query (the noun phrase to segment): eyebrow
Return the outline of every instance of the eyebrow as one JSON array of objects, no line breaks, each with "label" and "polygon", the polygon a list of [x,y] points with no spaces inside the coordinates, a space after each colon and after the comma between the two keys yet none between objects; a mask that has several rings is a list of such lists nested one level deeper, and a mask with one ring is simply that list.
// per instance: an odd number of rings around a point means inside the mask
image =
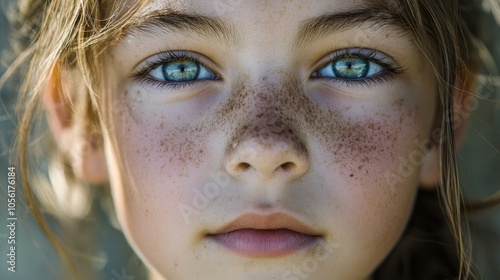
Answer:
[{"label": "eyebrow", "polygon": [[122,37],[132,34],[140,33],[144,33],[153,35],[157,35],[157,29],[181,33],[187,36],[197,35],[209,39],[214,39],[219,42],[234,46],[239,46],[241,41],[239,35],[232,25],[227,24],[218,18],[205,16],[196,14],[192,14],[182,13],[168,8],[164,8],[145,14],[140,14],[134,18],[128,26],[126,26]]},{"label": "eyebrow", "polygon": [[[177,32],[189,37],[193,35],[197,35],[209,39],[214,39],[219,42],[237,47],[241,46],[241,39],[235,28],[231,25],[226,23],[219,18],[206,16],[192,13],[184,13],[167,8],[166,8],[147,13],[137,15],[133,19],[125,28],[121,38],[131,34],[145,33],[153,35],[157,35],[157,29],[166,31]],[[292,47],[296,48],[314,41],[318,39],[332,34],[332,33],[355,28],[367,23],[374,25],[392,28],[390,29],[407,33],[409,28],[397,13],[393,13],[387,9],[376,7],[370,7],[368,8],[358,9],[341,12],[326,14],[303,21],[300,25]]]},{"label": "eyebrow", "polygon": [[299,29],[294,43],[294,47],[298,47],[318,39],[318,38],[325,37],[333,33],[355,28],[367,23],[369,24],[387,28],[403,33],[408,33],[410,30],[408,26],[400,15],[385,8],[375,7],[366,8],[328,14],[323,15],[304,21]]}]

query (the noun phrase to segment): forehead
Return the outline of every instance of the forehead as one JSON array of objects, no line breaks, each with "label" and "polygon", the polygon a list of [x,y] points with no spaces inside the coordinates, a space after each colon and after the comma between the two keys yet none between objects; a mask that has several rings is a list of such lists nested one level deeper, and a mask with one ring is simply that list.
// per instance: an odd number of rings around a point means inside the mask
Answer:
[{"label": "forehead", "polygon": [[152,0],[141,2],[143,6],[137,11],[122,33],[125,36],[135,32],[144,33],[150,32],[152,36],[157,36],[159,31],[172,31],[180,33],[196,33],[219,38],[237,45],[241,37],[249,37],[253,40],[272,42],[287,36],[290,42],[293,36],[297,42],[303,42],[325,34],[348,29],[354,29],[365,23],[375,26],[382,26],[406,32],[404,23],[398,13],[398,6],[391,0],[326,0],[302,1],[298,0],[278,1],[254,1],[232,0],[202,1],[198,0],[176,1],[167,1]]},{"label": "forehead", "polygon": [[[201,11],[212,14],[223,14],[227,12],[233,12],[239,10],[257,10],[261,13],[267,12],[265,11],[283,13],[296,11],[305,12],[314,9],[320,9],[336,7],[337,8],[370,5],[382,2],[375,0],[312,0],[308,1],[298,0],[255,0],[251,1],[245,0],[215,0],[211,1],[201,0],[144,0],[144,4],[145,9],[151,9],[168,7],[173,9],[182,10]],[[140,0],[126,0],[127,4],[129,5],[135,2],[140,2]]]},{"label": "forehead", "polygon": [[[391,9],[395,8],[397,5],[395,0],[310,0],[306,1],[300,0],[254,0],[250,1],[246,0],[145,0],[143,8],[140,9],[138,16],[140,17],[155,11],[168,9],[182,13],[192,13],[196,14],[222,18],[233,22],[233,24],[244,23],[246,19],[251,19],[253,24],[256,25],[272,22],[282,22],[283,17],[287,19],[287,25],[293,22],[304,20],[322,14],[329,13],[374,7],[385,7]],[[141,2],[136,0],[126,0],[126,6],[131,8],[133,2]]]},{"label": "forehead", "polygon": [[[270,20],[274,18],[279,18],[283,16],[292,15],[307,14],[312,15],[316,11],[325,11],[325,9],[338,10],[347,9],[355,7],[372,6],[378,3],[381,3],[385,0],[311,0],[307,1],[299,0],[254,0],[252,1],[244,0],[155,0],[145,0],[144,10],[150,11],[155,9],[170,8],[179,11],[188,11],[206,14],[230,17],[235,14],[241,14],[242,12],[247,15],[258,15],[262,16],[271,14],[274,16]],[[128,0],[129,3],[133,1]]]}]

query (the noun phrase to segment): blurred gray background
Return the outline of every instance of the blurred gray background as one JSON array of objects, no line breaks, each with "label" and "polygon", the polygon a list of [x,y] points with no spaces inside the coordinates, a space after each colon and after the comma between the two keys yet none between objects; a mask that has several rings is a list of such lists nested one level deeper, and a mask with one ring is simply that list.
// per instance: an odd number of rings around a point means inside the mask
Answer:
[{"label": "blurred gray background", "polygon": [[[16,273],[7,271],[7,229],[5,225],[7,216],[6,195],[7,168],[10,162],[8,157],[16,127],[16,121],[12,107],[16,94],[14,87],[8,85],[2,89],[0,97],[0,215],[0,279],[11,280],[49,280],[60,279],[61,265],[56,254],[33,220],[22,201],[17,199],[17,214],[18,220],[16,234],[17,255]],[[467,135],[459,155],[459,163],[465,196],[475,200],[480,200],[500,190],[500,78],[495,80],[487,79],[480,80],[478,95],[482,96],[478,106],[473,112]],[[95,242],[101,250],[96,256],[95,266],[98,270],[95,280],[144,280],[141,269],[134,257],[121,232],[110,226],[103,212],[98,206],[94,214],[95,222],[100,224],[100,230],[97,234]],[[500,206],[494,210],[472,215],[471,229],[474,233],[474,250],[478,269],[482,276],[481,279],[491,280],[500,279]],[[490,14],[485,40],[495,60],[496,65],[500,65],[500,37],[495,34],[500,34],[500,10],[497,15],[497,20]],[[0,50],[5,50],[8,46],[9,29],[2,12],[0,16]],[[4,8],[10,1],[0,0],[0,8]],[[20,184],[16,185],[20,193]]]}]

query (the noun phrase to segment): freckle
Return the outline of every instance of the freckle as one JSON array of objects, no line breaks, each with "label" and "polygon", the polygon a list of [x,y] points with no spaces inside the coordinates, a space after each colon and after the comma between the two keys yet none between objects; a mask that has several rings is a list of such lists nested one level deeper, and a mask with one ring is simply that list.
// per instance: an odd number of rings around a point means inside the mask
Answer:
[{"label": "freckle", "polygon": [[[229,139],[226,152],[236,148],[247,137],[256,137],[263,141],[269,141],[274,138],[291,143],[295,148],[303,153],[308,152],[305,140],[308,135],[315,136],[336,163],[342,163],[343,170],[352,170],[358,167],[364,168],[362,162],[380,161],[380,155],[385,149],[379,147],[379,143],[395,140],[393,134],[383,128],[389,127],[392,123],[386,124],[368,119],[360,121],[348,119],[345,114],[352,107],[329,109],[310,98],[302,91],[299,83],[291,78],[281,75],[285,77],[280,84],[273,84],[268,77],[262,77],[259,85],[250,87],[245,83],[252,79],[244,78],[237,82],[227,100],[220,105],[210,119],[204,120],[197,125],[189,125],[169,130],[169,126],[161,122],[158,126],[166,136],[156,144],[157,149],[163,153],[167,153],[169,163],[176,161],[184,165],[193,164],[198,164],[206,160],[202,155],[207,152],[202,148],[207,146],[206,138],[216,132],[226,135]],[[386,114],[376,112],[377,119],[388,118]],[[161,115],[162,120],[167,121],[166,117]],[[246,117],[253,121],[245,122]],[[180,114],[176,118],[180,122]],[[350,177],[355,174],[347,173]]]}]

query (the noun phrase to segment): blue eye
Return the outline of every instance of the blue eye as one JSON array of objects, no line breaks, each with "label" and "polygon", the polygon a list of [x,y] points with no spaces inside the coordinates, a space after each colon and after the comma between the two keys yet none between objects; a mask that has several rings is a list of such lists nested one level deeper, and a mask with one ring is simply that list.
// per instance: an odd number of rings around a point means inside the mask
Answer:
[{"label": "blue eye", "polygon": [[174,83],[188,82],[191,81],[207,79],[215,79],[216,75],[212,72],[196,61],[184,59],[177,59],[173,60],[167,61],[162,62],[147,74],[159,81]]},{"label": "blue eye", "polygon": [[315,77],[334,78],[338,78],[348,80],[355,80],[373,77],[383,71],[384,71],[384,67],[365,58],[357,57],[342,57],[331,62],[316,72]]},{"label": "blue eye", "polygon": [[208,68],[202,61],[211,64],[210,60],[201,54],[189,51],[180,50],[178,51],[169,51],[157,54],[148,58],[138,65],[131,77],[139,83],[159,89],[176,90],[188,86],[194,86],[198,83],[203,84],[206,82],[221,80],[220,76]]}]

